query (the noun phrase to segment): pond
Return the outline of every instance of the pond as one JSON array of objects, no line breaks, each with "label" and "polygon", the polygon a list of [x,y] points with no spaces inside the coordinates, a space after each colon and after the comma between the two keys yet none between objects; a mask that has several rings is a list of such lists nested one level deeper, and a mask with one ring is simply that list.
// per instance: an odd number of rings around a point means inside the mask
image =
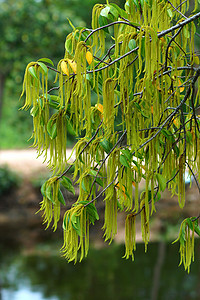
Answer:
[{"label": "pond", "polygon": [[144,254],[144,244],[138,244],[134,262],[121,258],[124,254],[124,246],[115,244],[98,249],[92,248],[89,253],[88,258],[81,263],[74,264],[66,262],[59,254],[59,248],[62,242],[39,243],[32,251],[26,252],[14,245],[0,245],[0,300],[7,300],[96,300],[105,299],[125,300],[133,299],[140,300],[153,300],[200,299],[200,254],[199,250],[200,244],[200,240],[195,240],[195,261],[192,265],[189,276],[184,270],[182,266],[178,267],[179,259],[178,250],[178,244],[167,244],[163,242],[157,243],[151,243],[148,248],[148,252]]}]

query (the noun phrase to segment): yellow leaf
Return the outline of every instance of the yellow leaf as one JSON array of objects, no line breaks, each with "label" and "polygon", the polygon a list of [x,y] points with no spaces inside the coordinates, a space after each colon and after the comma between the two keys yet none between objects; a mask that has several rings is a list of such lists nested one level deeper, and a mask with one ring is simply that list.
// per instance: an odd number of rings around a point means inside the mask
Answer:
[{"label": "yellow leaf", "polygon": [[125,188],[122,184],[122,186],[120,185],[119,184],[118,182],[116,186],[117,188],[117,189],[121,190],[123,194],[123,195],[126,199]]},{"label": "yellow leaf", "polygon": [[77,69],[77,64],[74,60],[68,59],[67,60],[71,68],[76,75]]},{"label": "yellow leaf", "polygon": [[68,76],[69,76],[69,71],[67,65],[67,63],[63,60],[61,63],[61,68],[62,72]]},{"label": "yellow leaf", "polygon": [[86,54],[86,59],[89,65],[92,63],[93,59],[92,53],[89,51],[87,51]]},{"label": "yellow leaf", "polygon": [[185,88],[186,87],[182,86],[181,87],[182,83],[180,79],[178,79],[179,86],[178,87],[180,90],[180,92],[183,92]]},{"label": "yellow leaf", "polygon": [[173,47],[170,46],[168,49],[169,52],[172,52],[173,51]]},{"label": "yellow leaf", "polygon": [[174,118],[173,117],[173,122],[176,127],[178,127],[179,123],[178,125],[178,120]]},{"label": "yellow leaf", "polygon": [[95,106],[101,113],[102,115],[103,113],[103,105],[99,103],[100,104],[96,104]]}]

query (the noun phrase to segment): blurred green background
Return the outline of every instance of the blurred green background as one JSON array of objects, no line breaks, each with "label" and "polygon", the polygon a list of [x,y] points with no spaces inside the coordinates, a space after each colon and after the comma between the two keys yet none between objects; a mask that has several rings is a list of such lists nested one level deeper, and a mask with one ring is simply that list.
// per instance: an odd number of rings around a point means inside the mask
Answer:
[{"label": "blurred green background", "polygon": [[[38,60],[39,58],[46,57],[51,58],[56,66],[59,60],[63,58],[64,54],[64,45],[66,36],[70,33],[72,29],[68,21],[68,17],[71,20],[74,26],[85,26],[90,28],[92,8],[96,3],[105,3],[105,1],[87,0],[17,0],[19,1],[9,0],[4,1],[0,0],[0,30],[1,34],[0,45],[0,138],[0,149],[18,149],[25,148],[32,143],[27,143],[32,131],[32,119],[28,113],[18,109],[23,105],[19,101],[25,68],[29,62]],[[122,7],[124,4],[124,0],[113,1]]]}]

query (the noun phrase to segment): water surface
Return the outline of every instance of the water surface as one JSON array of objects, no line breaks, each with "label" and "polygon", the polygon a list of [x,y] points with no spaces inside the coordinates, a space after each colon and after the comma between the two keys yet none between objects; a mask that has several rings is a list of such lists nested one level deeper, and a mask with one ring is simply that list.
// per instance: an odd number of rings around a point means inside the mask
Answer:
[{"label": "water surface", "polygon": [[148,253],[144,254],[144,244],[137,245],[137,249],[135,255],[135,261],[122,259],[124,252],[124,246],[114,245],[98,249],[91,249],[88,258],[81,263],[74,264],[66,262],[63,258],[59,256],[60,243],[41,243],[30,253],[23,253],[22,249],[13,249],[14,246],[6,247],[1,246],[0,253],[0,264],[1,300],[89,300],[100,300],[104,299],[127,300],[131,299],[146,300],[152,299],[173,300],[179,299],[186,300],[193,299],[200,300],[200,259],[199,250],[200,244],[198,240],[196,241],[195,261],[191,268],[191,272],[189,275],[184,271],[182,266],[178,267],[179,259],[178,250],[178,244],[153,243],[148,246]]}]

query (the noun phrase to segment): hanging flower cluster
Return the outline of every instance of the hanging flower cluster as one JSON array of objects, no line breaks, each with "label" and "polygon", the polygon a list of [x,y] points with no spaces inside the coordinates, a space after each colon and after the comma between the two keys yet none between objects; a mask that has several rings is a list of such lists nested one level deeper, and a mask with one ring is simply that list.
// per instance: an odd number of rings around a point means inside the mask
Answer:
[{"label": "hanging flower cluster", "polygon": [[[37,148],[39,155],[43,154],[47,160],[48,149],[50,150],[49,167],[53,172],[53,176],[42,187],[43,200],[40,207],[44,212],[44,222],[49,226],[52,220],[55,230],[60,217],[60,204],[65,204],[59,184],[74,193],[72,182],[65,176],[70,168],[74,165],[74,179],[79,186],[79,196],[77,201],[65,214],[63,223],[64,239],[63,254],[69,260],[77,261],[77,256],[80,249],[80,260],[88,254],[89,240],[89,225],[99,218],[95,205],[102,194],[104,198],[105,207],[104,232],[105,240],[113,240],[117,232],[117,213],[122,210],[127,214],[125,223],[126,259],[130,256],[134,257],[133,252],[136,248],[135,239],[135,224],[136,216],[141,215],[141,228],[146,251],[149,240],[149,220],[155,210],[155,202],[160,200],[160,194],[167,187],[173,195],[177,193],[180,209],[185,206],[185,173],[186,167],[197,183],[200,178],[200,119],[197,113],[199,102],[199,90],[195,88],[200,82],[199,59],[194,47],[195,23],[200,14],[195,12],[198,6],[197,0],[191,16],[185,16],[189,7],[189,1],[172,0],[140,1],[127,0],[123,9],[112,3],[94,5],[92,16],[92,29],[83,28],[74,30],[66,37],[64,58],[60,60],[56,70],[50,59],[44,58],[30,64],[26,67],[22,95],[26,94],[24,109],[29,109],[33,119],[33,146]],[[67,168],[66,146],[67,140],[67,127],[70,123],[78,139],[73,151],[77,154],[75,161]],[[48,75],[50,71],[55,72],[58,86],[48,89]],[[192,259],[185,257],[185,245],[181,244],[181,256],[187,269]],[[144,192],[139,193],[139,185],[142,180],[145,184]]]}]

